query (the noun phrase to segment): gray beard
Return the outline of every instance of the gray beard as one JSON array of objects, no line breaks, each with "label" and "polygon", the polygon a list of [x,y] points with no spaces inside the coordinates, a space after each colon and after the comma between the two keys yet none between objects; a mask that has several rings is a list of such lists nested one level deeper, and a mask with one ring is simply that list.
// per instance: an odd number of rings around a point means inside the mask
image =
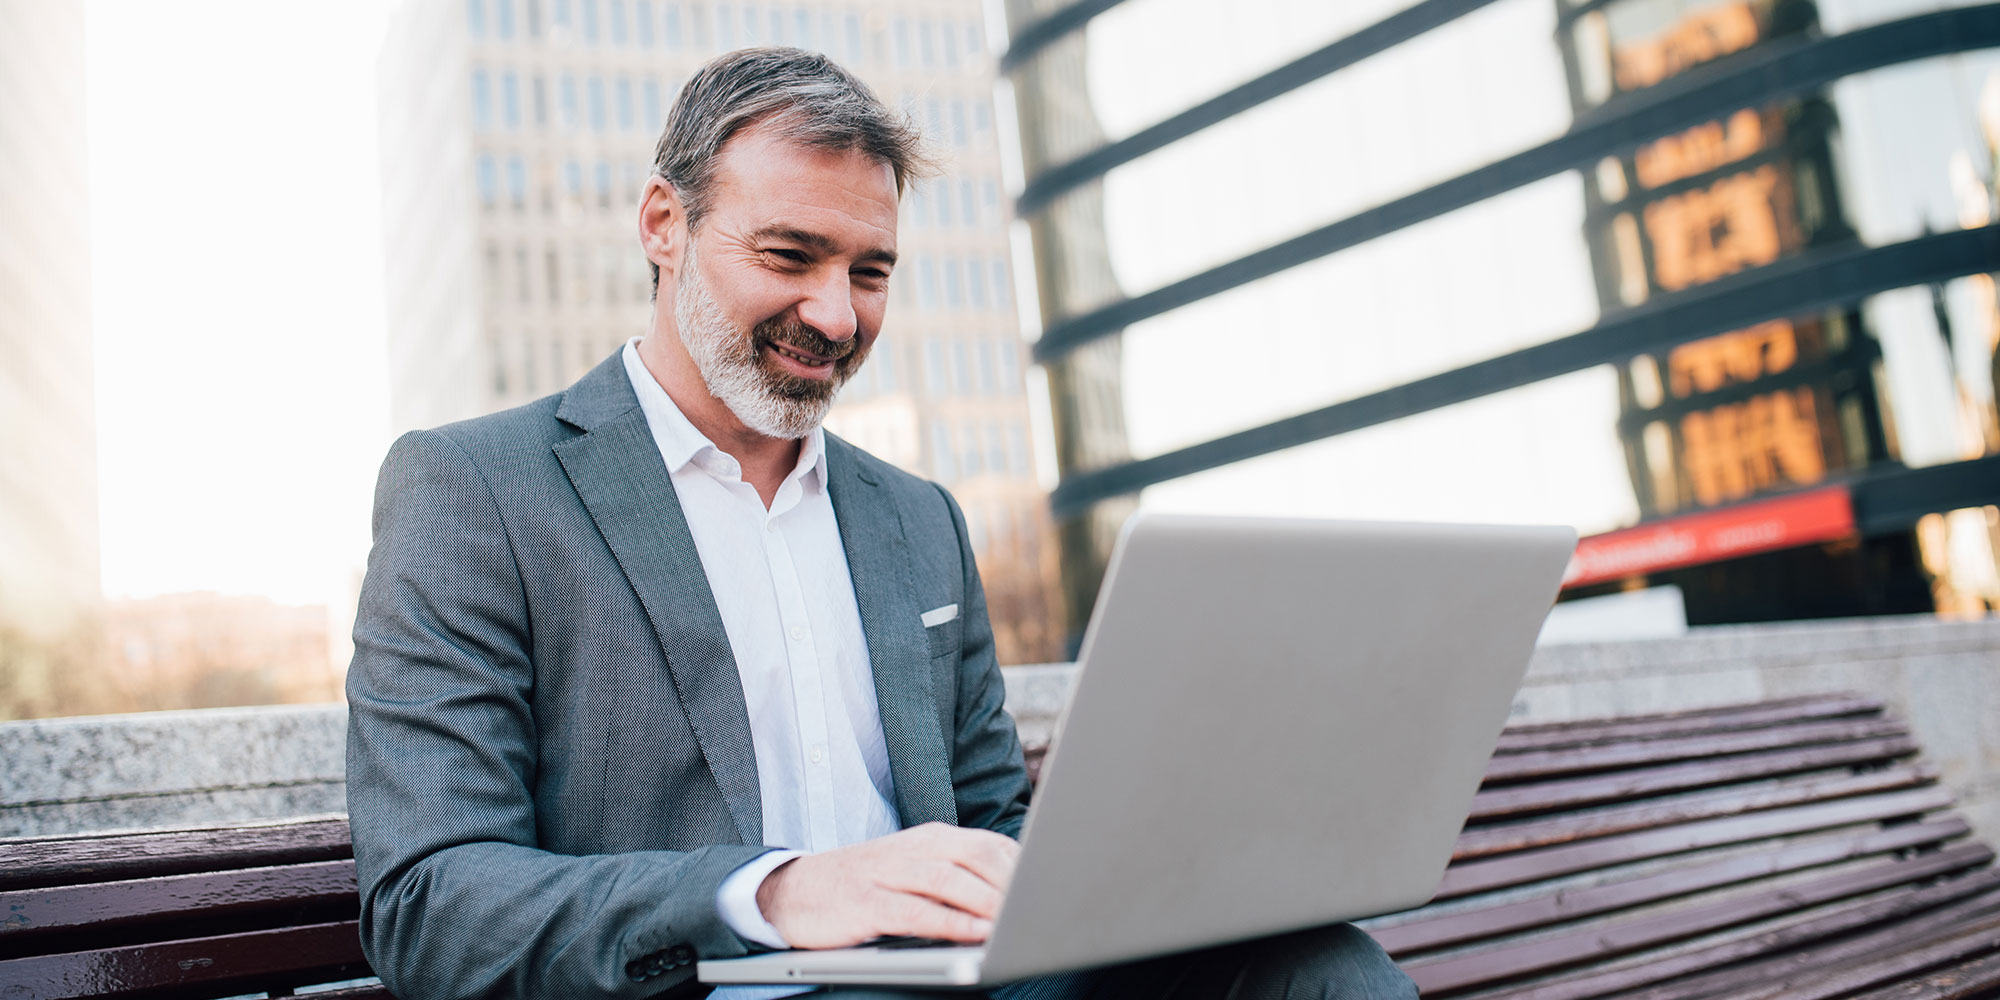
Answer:
[{"label": "gray beard", "polygon": [[691,238],[674,297],[674,315],[678,331],[710,394],[723,403],[748,428],[767,437],[795,440],[809,435],[822,424],[846,375],[836,372],[833,385],[823,394],[800,397],[779,392],[777,377],[761,365],[753,333],[734,328],[716,304],[698,270]]}]

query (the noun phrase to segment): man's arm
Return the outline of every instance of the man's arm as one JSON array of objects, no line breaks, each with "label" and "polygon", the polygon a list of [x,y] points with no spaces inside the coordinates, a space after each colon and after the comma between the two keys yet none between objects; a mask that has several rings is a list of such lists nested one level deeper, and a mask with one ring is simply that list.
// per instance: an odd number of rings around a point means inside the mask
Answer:
[{"label": "man's arm", "polygon": [[403,1000],[487,996],[648,996],[693,977],[693,958],[738,956],[748,950],[715,911],[715,891],[725,876],[766,849],[740,845],[579,857],[540,851],[532,789],[537,759],[526,595],[499,507],[481,473],[458,445],[436,432],[416,432],[397,441],[384,464],[375,501],[374,544],[355,628],[355,657],[347,679],[350,712],[347,777],[364,950],[388,988]]}]

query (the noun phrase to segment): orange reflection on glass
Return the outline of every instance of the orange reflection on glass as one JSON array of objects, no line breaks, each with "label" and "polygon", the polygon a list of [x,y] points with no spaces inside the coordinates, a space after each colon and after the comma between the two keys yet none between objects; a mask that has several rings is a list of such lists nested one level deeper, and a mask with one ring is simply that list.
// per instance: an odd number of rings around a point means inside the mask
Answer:
[{"label": "orange reflection on glass", "polygon": [[1759,38],[1760,30],[1756,16],[1748,3],[1731,3],[1707,9],[1691,15],[1664,33],[1647,40],[1616,47],[1613,54],[1614,76],[1620,90],[1629,91],[1650,86],[1692,67],[1749,47]]},{"label": "orange reflection on glass", "polygon": [[1771,488],[1820,482],[1826,474],[1814,389],[1808,386],[1768,393],[1740,402],[1686,415],[1681,419],[1682,463],[1697,504],[1710,505],[1737,500]]},{"label": "orange reflection on glass", "polygon": [[1678,134],[1659,139],[1640,148],[1634,161],[1636,178],[1643,187],[1654,188],[1682,178],[1706,172],[1753,155],[1766,146],[1764,121],[1756,111],[1744,108],[1724,120],[1708,122]]},{"label": "orange reflection on glass", "polygon": [[1647,205],[1643,212],[1645,228],[1654,250],[1656,282],[1664,289],[1678,290],[1774,261],[1787,246],[1797,242],[1790,221],[1790,192],[1775,165],[1766,165],[1721,179],[1708,187],[1679,193]]},{"label": "orange reflection on glass", "polygon": [[1675,398],[1713,391],[1729,384],[1745,383],[1789,369],[1800,355],[1797,333],[1791,321],[1782,319],[1767,322],[1741,330],[1679,345],[1670,352],[1667,365],[1669,389]]}]

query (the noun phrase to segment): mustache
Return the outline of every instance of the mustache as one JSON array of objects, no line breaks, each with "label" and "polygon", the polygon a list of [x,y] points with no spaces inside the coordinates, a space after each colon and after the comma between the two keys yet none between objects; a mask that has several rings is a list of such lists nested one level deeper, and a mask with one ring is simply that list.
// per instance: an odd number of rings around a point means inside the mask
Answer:
[{"label": "mustache", "polygon": [[808,325],[795,319],[789,320],[772,319],[759,324],[752,332],[756,340],[777,343],[819,357],[842,361],[855,350],[857,339],[851,338],[845,341],[834,341]]}]

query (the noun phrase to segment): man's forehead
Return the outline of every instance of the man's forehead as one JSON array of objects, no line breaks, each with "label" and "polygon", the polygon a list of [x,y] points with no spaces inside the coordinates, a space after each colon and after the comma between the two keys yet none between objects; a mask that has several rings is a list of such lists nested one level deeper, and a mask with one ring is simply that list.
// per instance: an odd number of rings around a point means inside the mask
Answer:
[{"label": "man's forehead", "polygon": [[899,199],[892,166],[859,150],[823,148],[753,128],[732,138],[717,158],[710,211],[724,215],[744,235],[782,236],[810,243],[855,243],[855,250],[880,251],[893,258]]}]

